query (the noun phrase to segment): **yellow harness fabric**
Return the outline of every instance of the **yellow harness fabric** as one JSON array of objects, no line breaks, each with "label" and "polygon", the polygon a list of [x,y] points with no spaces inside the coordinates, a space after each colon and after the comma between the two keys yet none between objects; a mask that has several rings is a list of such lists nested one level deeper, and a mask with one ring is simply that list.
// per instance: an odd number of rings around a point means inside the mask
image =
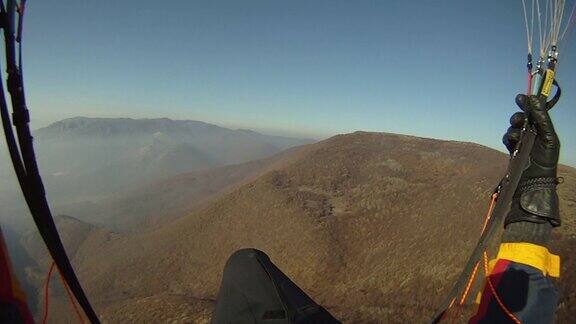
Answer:
[{"label": "yellow harness fabric", "polygon": [[518,263],[524,264],[538,269],[542,271],[544,275],[557,278],[560,276],[560,257],[549,252],[547,248],[542,246],[530,243],[501,243],[496,259],[490,262],[490,272],[493,268],[493,266],[498,259],[503,259]]},{"label": "yellow harness fabric", "polygon": [[[549,252],[548,248],[538,245],[524,242],[522,243],[502,243],[499,248],[499,251],[496,258],[492,260],[488,263],[488,269],[490,274],[491,274],[498,259],[502,259],[530,266],[540,270],[545,275],[557,278],[560,276],[560,257]],[[475,299],[475,304],[480,304],[482,292],[479,292]]]}]

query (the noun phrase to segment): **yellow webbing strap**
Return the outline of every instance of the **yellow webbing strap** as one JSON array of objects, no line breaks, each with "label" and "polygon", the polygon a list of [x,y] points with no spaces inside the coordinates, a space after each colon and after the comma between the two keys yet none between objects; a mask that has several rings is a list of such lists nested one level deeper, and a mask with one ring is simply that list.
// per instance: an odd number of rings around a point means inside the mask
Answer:
[{"label": "yellow webbing strap", "polygon": [[476,296],[476,297],[474,301],[475,304],[479,305],[481,302],[482,295],[482,291],[479,291]]},{"label": "yellow webbing strap", "polygon": [[524,264],[538,269],[542,271],[544,275],[558,278],[560,275],[560,257],[549,252],[548,248],[535,244],[521,242],[523,243],[501,243],[496,259],[490,262],[490,272],[497,259],[503,259],[518,263]]},{"label": "yellow webbing strap", "polygon": [[555,71],[549,68],[546,72],[545,78],[542,89],[541,94],[547,97],[550,95],[551,90],[555,76]]}]

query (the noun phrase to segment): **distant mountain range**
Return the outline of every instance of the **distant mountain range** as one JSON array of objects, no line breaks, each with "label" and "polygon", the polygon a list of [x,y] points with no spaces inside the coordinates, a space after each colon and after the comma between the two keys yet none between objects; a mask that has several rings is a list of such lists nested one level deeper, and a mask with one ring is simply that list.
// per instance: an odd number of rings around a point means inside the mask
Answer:
[{"label": "distant mountain range", "polygon": [[265,135],[249,130],[242,129],[234,130],[198,121],[161,119],[97,118],[76,117],[59,121],[34,132],[37,153],[42,174],[47,185],[49,197],[56,202],[74,202],[81,199],[104,196],[120,189],[172,176],[177,174],[202,170],[250,161],[267,157],[291,147],[310,143],[314,140]]},{"label": "distant mountain range", "polygon": [[[358,132],[334,137],[322,142],[293,149],[262,162],[239,165],[203,173],[171,178],[122,197],[116,202],[133,216],[150,208],[155,213],[163,213],[163,207],[183,213],[178,219],[159,223],[142,231],[120,234],[77,225],[87,237],[64,240],[74,253],[74,262],[79,276],[99,315],[108,322],[208,322],[226,259],[236,249],[250,246],[261,249],[309,294],[345,322],[414,323],[428,321],[460,270],[479,234],[490,193],[506,167],[507,155],[476,144],[435,140],[406,136]],[[576,169],[561,166],[560,175],[566,179],[560,190],[564,224],[555,233],[553,250],[563,258],[559,287],[562,297],[558,311],[558,322],[570,321],[576,309],[576,279],[570,269],[576,268],[576,259],[571,257],[576,241]],[[198,197],[195,180],[219,193],[195,206]],[[66,319],[73,311],[62,302],[53,310]],[[216,174],[237,175],[229,182]],[[211,185],[211,179],[225,185]]]}]

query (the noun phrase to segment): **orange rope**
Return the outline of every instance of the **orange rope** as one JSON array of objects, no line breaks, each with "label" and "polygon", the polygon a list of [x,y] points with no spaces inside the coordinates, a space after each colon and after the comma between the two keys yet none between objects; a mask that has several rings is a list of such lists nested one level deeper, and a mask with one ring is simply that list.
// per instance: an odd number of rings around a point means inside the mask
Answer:
[{"label": "orange rope", "polygon": [[471,275],[469,279],[466,287],[461,297],[459,304],[462,305],[463,305],[467,297],[475,278],[479,267],[479,262],[477,262]]},{"label": "orange rope", "polygon": [[[461,297],[460,301],[460,305],[463,305],[470,291],[470,289],[476,277],[477,272],[480,262],[477,262],[473,271],[468,281],[466,288]],[[497,193],[494,193],[491,198],[491,200],[489,208],[482,227],[481,235],[483,234],[487,227],[488,223],[491,218],[495,205],[498,195]],[[486,254],[486,252],[483,253]]]},{"label": "orange rope", "polygon": [[500,307],[503,311],[513,322],[517,324],[521,324],[521,321],[517,318],[515,316],[512,312],[509,311],[502,301],[498,295],[494,286],[493,285],[488,272],[488,259],[486,251],[484,254],[484,267],[486,275],[486,280],[492,294]]},{"label": "orange rope", "polygon": [[[465,302],[468,295],[470,291],[477,274],[480,262],[477,262],[472,273],[469,278],[465,289],[459,301],[459,305],[463,305]],[[487,214],[486,214],[481,233],[482,236],[492,216],[496,201],[498,197],[498,193],[494,192],[491,197],[491,200]],[[446,312],[452,308],[455,302],[455,298],[451,303],[446,310]],[[456,318],[459,315],[455,315]]]},{"label": "orange rope", "polygon": [[454,304],[456,300],[455,298],[451,300],[451,302],[444,313],[443,314],[441,318],[440,317],[440,321],[444,320],[447,316],[448,312],[448,310],[450,310]]},{"label": "orange rope", "polygon": [[[489,277],[488,266],[488,258],[487,253],[485,250],[483,254],[484,262],[484,271],[485,269],[487,283],[490,289],[492,294],[499,305],[503,311],[513,322],[517,324],[521,324],[521,321],[516,318],[514,314],[508,310],[498,295]],[[459,302],[460,305],[463,305],[470,291],[472,285],[475,279],[480,262],[478,262],[475,266],[473,271],[467,283],[467,285],[463,293]],[[498,193],[494,193],[491,198],[491,202],[486,216],[483,225],[482,229],[481,234],[483,234],[492,216],[496,201],[498,197]],[[449,306],[446,311],[447,311],[453,307],[455,300],[453,300]]]},{"label": "orange rope", "polygon": [[483,234],[485,230],[492,215],[495,205],[496,201],[498,197],[498,193],[494,193],[491,197],[491,201],[487,215],[486,215],[481,234]]},{"label": "orange rope", "polygon": [[85,324],[84,319],[75,301],[75,298],[73,297],[67,282],[65,280],[61,273],[60,272],[60,276],[66,291],[69,301],[72,305],[76,314],[78,317],[80,321],[80,323]]},{"label": "orange rope", "polygon": [[45,298],[44,311],[42,323],[46,324],[48,319],[49,309],[49,287],[52,274],[53,271],[55,267],[55,264],[53,260],[52,262],[47,275],[45,286]]}]

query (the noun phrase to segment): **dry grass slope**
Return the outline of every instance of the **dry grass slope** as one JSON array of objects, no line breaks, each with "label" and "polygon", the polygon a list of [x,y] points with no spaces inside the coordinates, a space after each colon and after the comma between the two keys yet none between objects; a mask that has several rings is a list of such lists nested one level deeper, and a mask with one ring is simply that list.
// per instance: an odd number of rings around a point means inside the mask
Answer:
[{"label": "dry grass slope", "polygon": [[[128,236],[101,233],[87,238],[76,252],[76,261],[81,278],[102,317],[109,322],[207,322],[225,261],[234,250],[245,247],[256,247],[268,253],[273,261],[317,300],[347,323],[395,323],[422,322],[429,318],[459,272],[478,236],[489,194],[505,169],[507,157],[503,154],[476,144],[443,141],[387,134],[357,132],[332,138],[294,151],[276,163],[262,176],[233,190],[187,216],[150,231]],[[558,313],[561,322],[574,312],[576,283],[573,270],[576,265],[569,252],[576,242],[575,214],[576,170],[563,167],[564,184],[561,188],[565,225],[557,234],[557,250],[564,259],[564,275],[559,284],[563,297]]]}]

